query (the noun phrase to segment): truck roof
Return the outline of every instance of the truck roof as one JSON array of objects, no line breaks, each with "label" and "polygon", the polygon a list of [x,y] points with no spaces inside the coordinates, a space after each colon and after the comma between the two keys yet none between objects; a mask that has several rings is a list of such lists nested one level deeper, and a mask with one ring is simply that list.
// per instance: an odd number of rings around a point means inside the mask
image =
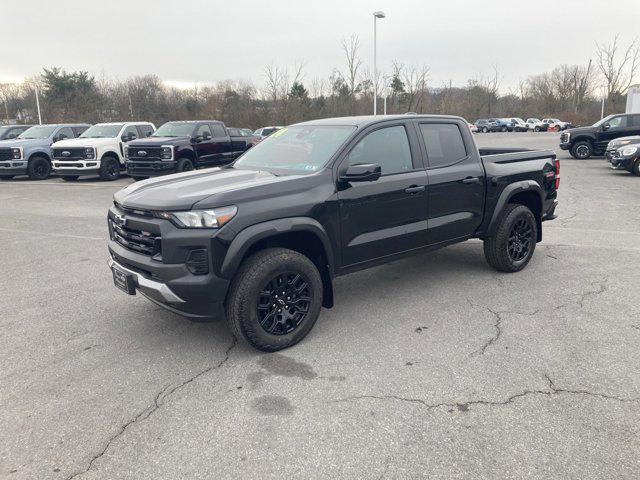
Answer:
[{"label": "truck roof", "polygon": [[413,119],[439,119],[456,120],[466,122],[462,117],[446,115],[406,114],[401,114],[399,115],[378,115],[339,117],[321,119],[298,123],[294,125],[333,125],[365,127],[369,125],[386,121]]},{"label": "truck roof", "polygon": [[50,124],[32,125],[33,126],[45,126],[50,127],[67,126],[71,127],[76,126],[91,126],[91,124],[85,123],[58,123],[54,124]]},{"label": "truck roof", "polygon": [[136,125],[141,124],[146,124],[151,125],[151,122],[143,121],[124,121],[120,122],[103,122],[95,124],[96,125],[123,125],[132,124]]},{"label": "truck roof", "polygon": [[217,123],[223,123],[222,121],[218,120],[179,120],[175,121],[169,121],[165,123],[168,123]]}]

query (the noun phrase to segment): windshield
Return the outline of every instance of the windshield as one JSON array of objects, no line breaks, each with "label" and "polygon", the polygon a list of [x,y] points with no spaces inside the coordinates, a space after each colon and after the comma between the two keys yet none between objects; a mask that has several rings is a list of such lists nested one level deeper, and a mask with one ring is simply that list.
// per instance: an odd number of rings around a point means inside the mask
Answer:
[{"label": "windshield", "polygon": [[158,137],[175,137],[190,136],[193,132],[195,124],[191,123],[171,123],[166,123],[157,129],[151,136]]},{"label": "windshield", "polygon": [[52,135],[56,128],[55,126],[35,126],[28,129],[16,138],[23,139],[46,139]]},{"label": "windshield", "polygon": [[79,138],[114,138],[117,136],[123,125],[124,124],[98,124],[91,127],[81,134]]},{"label": "windshield", "polygon": [[256,146],[247,151],[234,165],[235,168],[248,169],[271,169],[289,171],[293,173],[312,173],[322,168],[336,151],[354,131],[356,127],[350,126],[317,126],[309,125],[283,128],[274,133]]},{"label": "windshield", "polygon": [[265,136],[269,136],[273,133],[279,130],[279,128],[274,127],[272,128],[264,128],[262,131],[262,135]]},{"label": "windshield", "polygon": [[606,117],[605,117],[593,124],[594,127],[598,127],[611,120],[615,115],[610,115]]}]

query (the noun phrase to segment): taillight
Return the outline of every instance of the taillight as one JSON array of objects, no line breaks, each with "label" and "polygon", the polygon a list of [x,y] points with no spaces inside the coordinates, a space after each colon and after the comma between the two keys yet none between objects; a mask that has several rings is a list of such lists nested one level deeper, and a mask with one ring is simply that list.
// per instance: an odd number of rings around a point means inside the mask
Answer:
[{"label": "taillight", "polygon": [[556,171],[555,178],[555,187],[556,191],[559,187],[560,181],[560,163],[559,159],[555,159],[555,167]]}]

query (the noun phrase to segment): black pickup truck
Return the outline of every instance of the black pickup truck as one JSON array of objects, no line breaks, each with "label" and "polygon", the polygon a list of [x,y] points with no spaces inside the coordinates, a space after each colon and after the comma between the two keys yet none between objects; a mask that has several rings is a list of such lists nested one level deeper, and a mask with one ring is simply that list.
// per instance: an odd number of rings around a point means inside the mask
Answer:
[{"label": "black pickup truck", "polygon": [[489,264],[499,271],[515,272],[527,266],[542,235],[542,222],[555,218],[560,166],[553,151],[517,149],[478,149],[465,120],[456,116],[400,115],[325,119],[297,124],[283,129],[245,153],[233,164],[219,169],[190,172],[133,184],[116,193],[108,215],[110,264],[115,285],[131,295],[139,292],[160,306],[187,317],[207,318],[223,306],[232,332],[259,350],[276,351],[297,343],[312,329],[322,307],[333,306],[333,278],[409,255],[476,238],[484,239],[484,253]]},{"label": "black pickup truck", "polygon": [[255,143],[253,137],[232,137],[223,122],[213,120],[205,121],[179,121],[166,123],[148,138],[129,142],[125,151],[127,173],[136,180],[154,176],[228,164],[234,160]]},{"label": "black pickup truck", "polygon": [[589,127],[572,128],[564,131],[560,137],[560,148],[564,150],[569,150],[572,157],[582,160],[590,158],[593,155],[605,155],[608,144],[617,138],[636,135],[640,135],[640,114],[616,114],[605,117]]}]

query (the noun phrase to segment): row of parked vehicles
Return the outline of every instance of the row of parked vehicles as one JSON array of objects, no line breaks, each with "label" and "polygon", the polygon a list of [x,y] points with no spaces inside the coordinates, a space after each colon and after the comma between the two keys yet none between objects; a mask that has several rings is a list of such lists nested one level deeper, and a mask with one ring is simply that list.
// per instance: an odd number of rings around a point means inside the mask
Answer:
[{"label": "row of parked vehicles", "polygon": [[562,131],[574,127],[569,122],[565,122],[554,118],[545,118],[541,120],[536,118],[528,118],[526,121],[518,117],[512,118],[491,118],[479,119],[474,123],[469,125],[472,132],[490,133],[491,132],[523,132],[532,131],[536,132],[557,131]]},{"label": "row of parked vehicles", "polygon": [[53,171],[65,181],[73,181],[84,175],[97,175],[104,180],[116,180],[124,171],[137,180],[161,174],[187,171],[201,168],[228,164],[247,150],[281,127],[266,127],[253,131],[246,129],[227,127],[222,121],[170,121],[157,129],[150,122],[120,122],[95,124],[16,125],[0,127],[0,179],[10,179],[19,175],[27,175],[33,180],[47,179]]}]

